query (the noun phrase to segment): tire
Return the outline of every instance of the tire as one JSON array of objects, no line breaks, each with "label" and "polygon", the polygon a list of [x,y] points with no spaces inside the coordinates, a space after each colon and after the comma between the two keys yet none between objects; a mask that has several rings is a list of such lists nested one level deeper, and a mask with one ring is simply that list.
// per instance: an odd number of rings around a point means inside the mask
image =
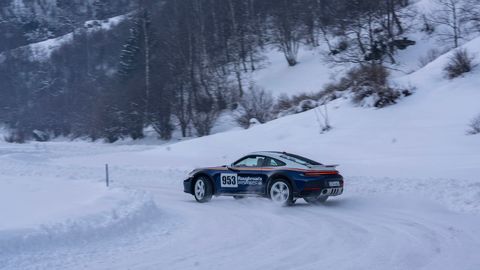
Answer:
[{"label": "tire", "polygon": [[312,197],[304,197],[304,199],[307,203],[316,205],[324,203],[328,198],[330,196],[324,196],[318,195],[320,196]]},{"label": "tire", "polygon": [[246,198],[245,196],[237,195],[236,195],[232,197],[236,200],[240,200]]},{"label": "tire", "polygon": [[294,202],[293,197],[293,191],[291,186],[289,182],[283,179],[275,179],[277,180],[273,180],[271,184],[269,185],[268,194],[271,200],[276,203],[283,206],[288,206],[293,205]]},{"label": "tire", "polygon": [[209,202],[211,199],[213,194],[213,190],[211,182],[209,179],[203,176],[200,176],[195,180],[193,189],[194,196],[197,202],[202,203]]}]

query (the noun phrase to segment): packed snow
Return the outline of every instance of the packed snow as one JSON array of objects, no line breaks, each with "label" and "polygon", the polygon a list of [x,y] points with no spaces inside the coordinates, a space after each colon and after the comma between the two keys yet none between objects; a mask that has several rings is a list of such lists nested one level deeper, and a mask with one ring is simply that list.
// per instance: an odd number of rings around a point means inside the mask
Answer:
[{"label": "packed snow", "polygon": [[[480,249],[480,181],[449,178],[422,178],[415,175],[405,178],[395,176],[383,177],[345,175],[347,188],[345,194],[329,201],[323,206],[312,206],[300,201],[293,207],[277,207],[265,199],[251,198],[238,201],[230,198],[216,198],[208,204],[197,204],[191,196],[182,193],[182,180],[193,165],[188,159],[183,166],[166,168],[168,161],[159,151],[155,157],[149,154],[159,149],[155,146],[114,146],[95,144],[54,142],[38,145],[33,143],[20,146],[27,156],[44,155],[48,152],[48,159],[31,159],[27,162],[17,161],[15,165],[2,163],[2,172],[9,172],[8,167],[15,167],[11,174],[18,174],[20,166],[28,171],[24,177],[38,179],[39,185],[22,186],[20,179],[1,176],[2,187],[16,181],[21,189],[38,188],[32,199],[43,197],[45,201],[29,204],[29,198],[5,198],[10,202],[5,208],[13,213],[2,210],[2,237],[6,226],[41,223],[43,217],[51,216],[47,222],[58,221],[58,225],[42,226],[36,231],[20,232],[15,239],[11,233],[0,247],[0,269],[157,269],[167,267],[171,269],[315,269],[326,267],[337,269],[453,269],[476,269],[480,264],[480,260],[474,251]],[[131,206],[125,189],[143,190],[153,195],[155,206],[148,203],[148,199],[140,199],[140,205]],[[108,152],[114,189],[106,189],[101,183],[102,163],[107,155],[101,152]],[[204,161],[215,165],[217,153],[202,154]],[[137,208],[118,222],[112,220],[130,208]],[[31,213],[42,212],[38,218],[31,214],[26,221],[19,211]],[[98,181],[84,183],[82,179],[96,176]],[[42,196],[50,192],[63,194],[55,197]],[[4,152],[12,145],[2,145]],[[68,216],[69,222],[59,222]],[[171,152],[177,151],[172,144]]]},{"label": "packed snow", "polygon": [[53,156],[69,149],[55,147],[57,151],[50,151],[51,147],[35,145],[21,146],[0,143],[0,269],[2,269],[2,260],[11,256],[22,253],[28,250],[40,250],[44,248],[73,244],[92,240],[132,229],[154,217],[158,209],[151,196],[144,192],[127,189],[119,187],[107,188],[101,173],[92,172],[88,173],[81,168],[82,173],[74,172],[67,168],[57,167],[52,167],[49,161]]}]

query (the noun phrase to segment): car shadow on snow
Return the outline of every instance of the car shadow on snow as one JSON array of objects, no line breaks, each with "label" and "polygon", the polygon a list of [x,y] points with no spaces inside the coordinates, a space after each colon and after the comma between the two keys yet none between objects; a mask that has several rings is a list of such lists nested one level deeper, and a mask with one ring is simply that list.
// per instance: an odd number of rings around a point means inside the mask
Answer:
[{"label": "car shadow on snow", "polygon": [[306,203],[308,202],[303,201],[303,199],[298,199],[296,203],[291,206],[292,207],[340,207],[350,203],[350,199],[348,198],[343,198],[341,199],[329,200],[323,203],[317,204],[317,205]]},{"label": "car shadow on snow", "polygon": [[[248,207],[254,206],[258,207],[263,206],[267,207],[276,206],[273,202],[268,199],[264,198],[254,197],[246,198],[239,200],[234,200],[233,198],[225,197],[218,198],[213,198],[211,202],[205,203],[199,203],[194,199],[182,199],[181,202],[201,206],[206,206],[208,205],[218,207],[228,207],[234,205]],[[286,208],[320,208],[324,207],[329,208],[351,208],[353,205],[358,207],[362,205],[362,198],[357,198],[347,197],[345,198],[340,198],[330,199],[323,203],[316,205],[308,203],[301,198],[297,199],[296,203]]]}]

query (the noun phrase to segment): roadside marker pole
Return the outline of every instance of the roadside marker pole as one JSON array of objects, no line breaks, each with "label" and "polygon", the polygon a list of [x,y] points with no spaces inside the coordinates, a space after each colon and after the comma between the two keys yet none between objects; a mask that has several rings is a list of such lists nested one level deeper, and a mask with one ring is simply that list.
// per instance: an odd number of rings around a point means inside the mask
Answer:
[{"label": "roadside marker pole", "polygon": [[105,165],[106,175],[106,186],[109,187],[109,168],[108,164]]}]

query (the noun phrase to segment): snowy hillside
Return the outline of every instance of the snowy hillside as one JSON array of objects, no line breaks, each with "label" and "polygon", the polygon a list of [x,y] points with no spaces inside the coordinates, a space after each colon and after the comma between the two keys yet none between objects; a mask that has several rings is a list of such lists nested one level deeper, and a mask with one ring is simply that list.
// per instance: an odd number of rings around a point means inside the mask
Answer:
[{"label": "snowy hillside", "polygon": [[[403,176],[442,177],[452,177],[466,179],[476,178],[480,174],[479,157],[480,142],[476,136],[467,136],[468,123],[480,110],[478,103],[480,96],[478,89],[479,68],[459,79],[447,80],[442,69],[453,52],[449,52],[415,73],[394,79],[397,83],[416,85],[416,93],[402,100],[396,105],[381,109],[359,107],[352,105],[349,99],[338,99],[328,104],[333,130],[321,135],[315,110],[286,117],[246,130],[228,132],[159,147],[143,153],[146,164],[168,167],[182,166],[188,169],[197,166],[205,166],[213,162],[217,165],[227,164],[239,155],[258,150],[282,150],[301,153],[327,163],[342,164],[342,170],[349,175]],[[480,37],[464,45],[472,51],[480,55]],[[114,155],[105,155],[102,160],[114,162],[121,157]],[[127,165],[126,160],[119,160],[119,165]],[[79,158],[79,162],[89,162],[87,158]],[[161,164],[157,159],[160,155],[162,159]],[[201,158],[208,154],[210,159]]]},{"label": "snowy hillside", "polygon": [[[471,269],[480,268],[480,261],[473,251],[480,250],[480,178],[480,141],[477,136],[467,136],[465,132],[469,120],[479,112],[480,92],[478,88],[479,69],[458,79],[449,80],[444,77],[442,69],[452,51],[414,73],[394,79],[398,83],[416,85],[416,92],[395,105],[382,109],[356,107],[347,99],[341,98],[328,104],[333,129],[321,135],[314,110],[286,117],[245,130],[237,130],[166,145],[107,145],[100,143],[69,142],[31,143],[23,145],[1,144],[1,176],[0,269],[110,269],[114,268],[143,269],[157,269],[168,265],[169,269],[212,269],[219,268],[242,269],[317,269],[321,267],[340,269]],[[195,167],[228,164],[241,155],[258,150],[283,150],[305,155],[325,163],[339,164],[346,181],[346,194],[332,200],[322,207],[311,207],[299,201],[296,208],[279,208],[262,199],[253,198],[237,201],[227,198],[216,198],[209,204],[197,204],[190,195],[182,194],[182,181],[188,172]],[[102,185],[104,163],[110,164],[114,188],[109,190]],[[464,46],[480,54],[480,37]],[[155,205],[148,196],[126,190],[130,189],[144,190],[153,196]],[[288,258],[309,258],[297,261]]]},{"label": "snowy hillside", "polygon": [[[62,47],[63,45],[68,44],[73,42],[74,33],[69,33],[64,35],[54,38],[35,43],[33,43],[17,48],[7,52],[16,55],[16,54],[21,55],[29,55],[29,61],[38,61],[43,62],[49,60],[49,59],[54,51]],[[80,27],[74,31],[79,32],[79,33],[83,31],[93,32],[103,30],[107,31],[114,27],[126,19],[126,15],[121,15],[115,17],[103,20],[93,20],[85,22],[83,27]],[[0,53],[0,60],[4,53],[6,52]]]},{"label": "snowy hillside", "polygon": [[[380,108],[361,106],[352,101],[352,91],[336,91],[337,98],[320,107],[242,129],[234,119],[239,108],[230,105],[220,111],[210,135],[194,138],[189,134],[184,138],[176,125],[171,140],[158,139],[159,133],[151,125],[144,131],[146,137],[138,140],[126,139],[109,144],[85,133],[63,134],[46,142],[6,143],[11,130],[0,125],[0,270],[77,269],[182,269],[253,269],[418,270],[479,270],[480,263],[480,134],[467,135],[470,121],[480,114],[480,35],[470,32],[459,49],[450,50],[451,45],[440,43],[421,28],[422,16],[417,16],[418,23],[409,35],[417,44],[396,54],[397,62],[387,64],[391,75],[388,80],[393,86],[408,87],[414,92],[398,99],[396,104]],[[341,196],[331,197],[323,205],[312,205],[299,198],[292,207],[280,207],[264,198],[251,197],[238,200],[227,197],[214,197],[211,202],[199,205],[191,195],[183,193],[183,181],[194,168],[230,164],[246,153],[264,150],[285,151],[302,155],[325,164],[336,164],[345,181],[345,190]],[[29,51],[30,60],[37,64],[48,63],[50,56],[65,45],[73,45],[64,51],[53,70],[65,75],[69,84],[58,84],[55,78],[46,79],[34,68],[29,71],[39,77],[29,78],[41,87],[23,108],[30,108],[37,97],[61,97],[43,100],[25,122],[36,128],[37,114],[57,119],[49,110],[59,107],[67,115],[72,107],[60,106],[64,94],[93,93],[129,87],[123,94],[137,101],[131,89],[144,89],[136,83],[143,81],[142,73],[135,73],[136,81],[113,81],[118,59],[134,62],[133,52],[142,52],[139,29],[126,27],[128,14],[105,20],[87,21],[79,31],[106,32],[98,37],[86,60],[82,55],[70,58],[82,44],[75,42],[73,33],[21,47],[11,52]],[[327,59],[330,49],[322,42],[318,47],[301,46],[296,66],[287,66],[284,54],[275,47],[266,46],[260,70],[242,72],[244,87],[250,83],[266,90],[275,96],[317,93],[327,84],[339,81],[353,64],[333,65]],[[62,122],[85,121],[84,125],[65,126],[75,129],[123,130],[97,115],[106,101],[116,100],[117,95],[79,96],[81,104],[88,104]],[[478,64],[473,70],[453,79],[447,78],[444,68],[457,51],[463,49],[474,55]],[[428,12],[433,9],[431,0],[420,0],[407,7]],[[332,130],[322,131],[322,112],[327,109]],[[6,94],[20,92],[10,87],[19,81],[11,80],[0,86]],[[109,165],[110,187],[105,186],[105,164]],[[234,76],[227,73],[226,78],[216,77],[212,84],[228,81]],[[123,32],[108,31],[124,22]],[[177,99],[171,99],[170,109],[177,110]],[[102,57],[109,65],[100,65],[94,61]],[[211,76],[198,66],[200,73],[193,76]],[[175,32],[161,32],[173,40]],[[115,111],[122,121],[126,111]],[[85,64],[76,66],[69,63],[72,59]],[[155,59],[155,65],[172,59]],[[148,21],[143,17],[136,17],[136,23]],[[13,1],[21,10],[24,1]],[[169,117],[179,120],[178,110]],[[109,44],[108,56],[104,55],[105,44]],[[165,22],[158,17],[151,24]],[[105,73],[113,80],[103,81]],[[191,36],[199,37],[194,29]]]}]

